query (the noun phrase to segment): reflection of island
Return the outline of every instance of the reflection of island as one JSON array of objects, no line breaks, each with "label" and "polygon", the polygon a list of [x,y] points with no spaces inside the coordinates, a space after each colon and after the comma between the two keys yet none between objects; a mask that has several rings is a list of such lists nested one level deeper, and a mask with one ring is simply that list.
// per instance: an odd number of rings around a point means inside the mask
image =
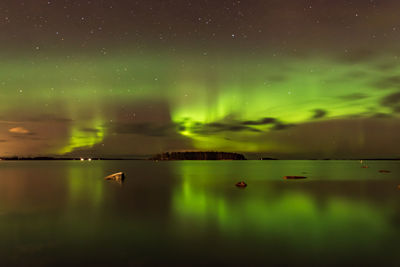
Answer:
[{"label": "reflection of island", "polygon": [[246,160],[246,158],[241,154],[236,153],[220,152],[165,152],[167,153],[158,154],[153,157],[152,160]]}]

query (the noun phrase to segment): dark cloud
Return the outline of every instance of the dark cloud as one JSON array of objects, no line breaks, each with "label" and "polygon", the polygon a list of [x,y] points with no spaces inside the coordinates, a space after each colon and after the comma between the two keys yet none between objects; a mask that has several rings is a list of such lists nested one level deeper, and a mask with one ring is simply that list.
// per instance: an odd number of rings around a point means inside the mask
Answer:
[{"label": "dark cloud", "polygon": [[207,135],[214,134],[222,132],[238,132],[247,131],[260,133],[265,132],[261,130],[251,126],[273,126],[269,128],[272,130],[283,130],[296,125],[292,124],[286,124],[282,122],[275,118],[269,117],[256,120],[241,121],[221,122],[208,123],[204,124],[199,122],[195,123],[193,127],[190,128],[191,131],[197,134],[202,134]]},{"label": "dark cloud", "polygon": [[[290,146],[298,148],[305,155],[293,157],[296,158],[312,158],[321,153],[320,158],[356,158],[361,156],[373,158],[397,158],[400,145],[393,140],[398,140],[397,134],[400,129],[400,119],[396,118],[391,119],[363,118],[358,119],[350,118],[342,118],[338,119],[309,121],[304,123],[299,124],[295,127],[289,129],[282,134],[276,131],[267,132],[262,138],[269,141],[273,144],[282,142]],[[277,154],[282,153],[277,147]],[[277,155],[271,154],[275,157],[282,158]],[[292,152],[286,155],[291,156]],[[362,135],[362,140],[359,139]]]},{"label": "dark cloud", "polygon": [[267,117],[259,120],[253,121],[245,121],[240,124],[244,125],[263,125],[272,124],[276,122],[277,120],[275,118]]},{"label": "dark cloud", "polygon": [[286,124],[281,122],[277,122],[272,128],[272,130],[276,130],[277,131],[283,130],[296,126],[295,124]]},{"label": "dark cloud", "polygon": [[322,109],[317,109],[313,110],[314,113],[312,117],[313,119],[317,119],[325,117],[327,115],[327,111]]},{"label": "dark cloud", "polygon": [[363,112],[355,113],[351,114],[347,114],[339,117],[336,117],[336,119],[342,119],[349,120],[354,119],[352,120],[365,119],[376,119],[393,118],[393,116],[392,112],[386,113],[379,111],[380,108],[381,110],[381,107],[379,107],[378,111],[377,109],[373,108],[367,109]]},{"label": "dark cloud", "polygon": [[376,113],[372,115],[371,118],[385,119],[386,118],[393,118],[393,115],[385,113]]},{"label": "dark cloud", "polygon": [[194,127],[191,128],[191,132],[192,131],[197,134],[203,134],[207,135],[212,134],[223,132],[237,132],[246,131],[257,132],[261,132],[261,130],[248,126],[240,124],[241,123],[224,123],[217,122],[213,123],[205,123],[207,124],[196,123]]},{"label": "dark cloud", "polygon": [[207,127],[222,128],[226,127],[226,125],[222,123],[218,122],[214,122],[212,123],[204,124],[200,123],[196,123],[197,126],[205,127],[209,126]]},{"label": "dark cloud", "polygon": [[395,106],[397,107],[393,107],[393,112],[398,113],[400,113],[400,106]]},{"label": "dark cloud", "polygon": [[382,105],[388,107],[394,107],[400,104],[400,92],[396,92],[388,95],[383,98],[381,102]]},{"label": "dark cloud", "polygon": [[400,65],[396,62],[389,62],[387,63],[379,64],[375,66],[376,69],[382,71],[386,72],[392,70],[394,70]]},{"label": "dark cloud", "polygon": [[[143,123],[112,123],[105,125],[106,128],[111,129],[111,132],[118,134],[134,134],[153,137],[170,137],[175,135],[179,132],[187,130],[195,134],[204,135],[211,135],[226,132],[246,132],[262,133],[263,131],[252,126],[272,125],[271,130],[283,130],[295,126],[292,124],[286,124],[274,118],[263,118],[258,120],[244,121],[230,121],[224,122],[222,121],[209,123],[193,122],[187,121],[190,119],[185,119],[179,123],[174,123],[172,122],[161,124],[145,122]],[[83,130],[93,132],[98,130],[90,128],[82,129]]]},{"label": "dark cloud", "polygon": [[81,128],[80,130],[83,132],[93,133],[97,133],[101,130],[94,128]]},{"label": "dark cloud", "polygon": [[396,75],[392,76],[384,77],[372,82],[372,86],[378,89],[385,89],[400,88],[400,75]]},{"label": "dark cloud", "polygon": [[232,125],[225,128],[228,131],[235,131],[233,132],[240,131],[247,131],[245,130],[256,132],[261,132],[261,130],[255,128],[242,126],[243,125]]},{"label": "dark cloud", "polygon": [[350,94],[339,96],[339,99],[347,101],[351,101],[364,99],[370,97],[366,94],[362,93],[354,93]]},{"label": "dark cloud", "polygon": [[393,93],[386,96],[381,100],[381,104],[382,106],[390,108],[395,113],[400,113],[400,92],[395,92],[397,93]]},{"label": "dark cloud", "polygon": [[8,140],[1,139],[0,138],[0,143],[8,142],[6,141]]}]

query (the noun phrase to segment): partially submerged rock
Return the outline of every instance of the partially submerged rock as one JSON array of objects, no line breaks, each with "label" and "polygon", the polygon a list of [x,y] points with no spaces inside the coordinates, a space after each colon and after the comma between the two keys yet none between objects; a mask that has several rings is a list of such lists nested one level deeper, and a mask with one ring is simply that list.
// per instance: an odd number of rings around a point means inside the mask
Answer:
[{"label": "partially submerged rock", "polygon": [[368,168],[370,167],[366,165],[362,165],[364,166],[361,166],[361,168]]},{"label": "partially submerged rock", "polygon": [[283,179],[304,179],[308,177],[305,176],[284,176]]},{"label": "partially submerged rock", "polygon": [[111,180],[116,181],[120,183],[124,181],[125,178],[125,174],[122,172],[117,172],[119,173],[115,173],[110,175],[106,177],[105,176],[105,180]]},{"label": "partially submerged rock", "polygon": [[241,187],[242,188],[247,187],[247,184],[243,181],[241,181],[235,184],[237,187]]},{"label": "partially submerged rock", "polygon": [[380,173],[391,173],[391,171],[387,170],[379,170]]}]

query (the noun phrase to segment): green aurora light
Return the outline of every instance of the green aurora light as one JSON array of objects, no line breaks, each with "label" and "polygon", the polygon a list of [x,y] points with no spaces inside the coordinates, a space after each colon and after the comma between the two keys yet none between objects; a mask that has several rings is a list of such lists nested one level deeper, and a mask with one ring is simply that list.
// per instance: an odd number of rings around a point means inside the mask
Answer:
[{"label": "green aurora light", "polygon": [[[391,115],[391,108],[380,105],[382,98],[395,91],[395,85],[385,90],[376,90],[377,80],[396,75],[400,69],[397,65],[389,71],[382,72],[379,66],[385,64],[394,64],[391,55],[383,55],[370,62],[343,62],[334,57],[314,55],[299,59],[287,57],[265,56],[261,58],[229,58],[227,54],[221,58],[185,56],[185,60],[174,58],[167,54],[159,54],[156,59],[149,52],[141,55],[132,54],[128,56],[76,58],[72,61],[63,61],[55,55],[46,62],[37,62],[27,65],[25,60],[3,62],[1,71],[6,78],[1,85],[1,114],[5,114],[2,119],[19,125],[18,117],[21,113],[21,107],[16,107],[14,103],[24,103],[24,107],[33,117],[45,114],[70,120],[66,136],[59,137],[58,144],[47,148],[42,153],[67,154],[77,150],[87,149],[103,143],[113,134],[112,122],[132,123],[145,121],[176,125],[175,133],[191,142],[192,149],[203,150],[222,150],[248,152],[255,152],[277,150],[295,153],[297,148],[291,144],[280,143],[259,137],[274,130],[275,125],[295,125],[318,121],[326,121],[352,117],[367,118],[377,114]],[[251,121],[259,121],[265,118],[273,118],[274,123],[248,125],[247,129],[206,131],[204,127],[225,124],[236,126]],[[161,105],[168,106],[166,118],[155,118],[148,114],[160,112]],[[144,103],[149,103],[149,111],[130,120],[126,117],[139,112]],[[314,110],[324,110],[324,116],[313,118]]]}]

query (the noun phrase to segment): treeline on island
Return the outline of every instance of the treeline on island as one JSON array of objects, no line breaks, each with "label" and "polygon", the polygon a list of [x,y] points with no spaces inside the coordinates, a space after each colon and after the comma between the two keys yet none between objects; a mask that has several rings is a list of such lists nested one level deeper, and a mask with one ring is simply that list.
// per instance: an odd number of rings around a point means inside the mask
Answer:
[{"label": "treeline on island", "polygon": [[151,158],[151,160],[246,160],[246,159],[243,154],[224,152],[165,152],[167,153],[158,154]]}]

